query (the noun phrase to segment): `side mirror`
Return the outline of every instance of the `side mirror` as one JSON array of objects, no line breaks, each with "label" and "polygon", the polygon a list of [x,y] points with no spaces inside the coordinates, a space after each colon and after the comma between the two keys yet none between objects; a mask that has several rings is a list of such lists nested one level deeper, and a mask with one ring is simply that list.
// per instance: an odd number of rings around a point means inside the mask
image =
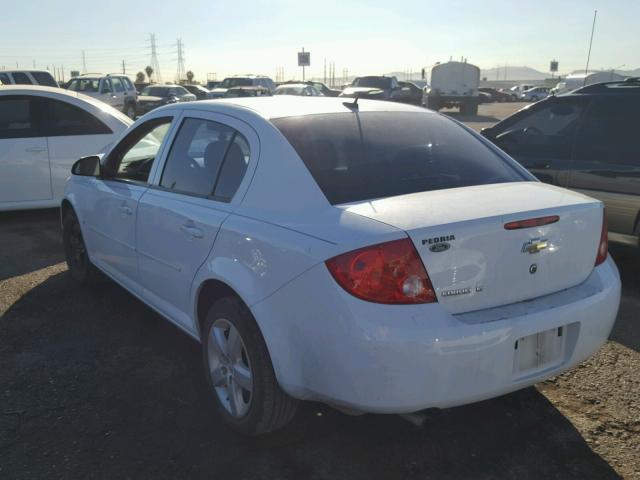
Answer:
[{"label": "side mirror", "polygon": [[95,155],[93,156],[89,156],[83,157],[76,161],[73,165],[71,171],[73,175],[81,176],[98,177],[100,176],[100,157]]}]

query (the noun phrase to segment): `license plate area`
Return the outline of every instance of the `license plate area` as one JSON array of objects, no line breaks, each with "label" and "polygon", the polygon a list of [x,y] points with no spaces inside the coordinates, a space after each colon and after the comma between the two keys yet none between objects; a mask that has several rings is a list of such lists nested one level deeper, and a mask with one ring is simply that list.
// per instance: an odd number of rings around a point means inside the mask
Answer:
[{"label": "license plate area", "polygon": [[563,361],[565,354],[566,336],[567,330],[564,326],[552,329],[523,337],[517,339],[514,345],[513,378],[516,380],[536,374],[545,370],[559,366]]}]

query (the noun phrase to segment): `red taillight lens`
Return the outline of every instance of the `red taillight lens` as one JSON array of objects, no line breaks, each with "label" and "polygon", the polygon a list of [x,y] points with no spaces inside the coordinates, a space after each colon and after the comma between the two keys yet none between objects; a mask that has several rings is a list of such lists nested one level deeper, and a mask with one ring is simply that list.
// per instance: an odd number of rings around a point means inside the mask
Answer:
[{"label": "red taillight lens", "polygon": [[513,230],[517,229],[528,228],[546,225],[558,222],[559,220],[559,216],[555,215],[553,216],[541,217],[523,220],[510,222],[505,224],[504,228],[508,230]]},{"label": "red taillight lens", "polygon": [[606,260],[608,253],[608,235],[607,218],[606,209],[603,209],[603,215],[601,235],[596,258],[595,262],[595,266],[602,264]]},{"label": "red taillight lens", "polygon": [[406,304],[429,303],[437,301],[435,293],[425,268],[415,248],[410,239],[406,238],[399,240],[387,242],[356,250],[340,255],[326,261],[327,266],[331,274],[341,287],[351,294],[361,299],[372,302],[388,304]]}]

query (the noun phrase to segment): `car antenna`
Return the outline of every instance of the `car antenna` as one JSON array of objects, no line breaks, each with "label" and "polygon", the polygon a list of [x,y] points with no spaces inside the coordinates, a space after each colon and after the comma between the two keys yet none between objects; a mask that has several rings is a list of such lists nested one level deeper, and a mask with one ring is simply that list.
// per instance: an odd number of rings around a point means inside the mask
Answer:
[{"label": "car antenna", "polygon": [[361,92],[356,92],[354,95],[354,100],[351,102],[343,102],[343,105],[351,109],[355,109],[357,110],[359,108],[358,103],[357,104]]}]

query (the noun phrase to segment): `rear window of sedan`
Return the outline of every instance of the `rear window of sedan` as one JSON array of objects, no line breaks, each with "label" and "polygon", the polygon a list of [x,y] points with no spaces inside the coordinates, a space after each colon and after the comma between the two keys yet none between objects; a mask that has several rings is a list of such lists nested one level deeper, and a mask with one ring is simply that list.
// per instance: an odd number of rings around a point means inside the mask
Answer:
[{"label": "rear window of sedan", "polygon": [[273,119],[272,123],[280,130],[297,152],[330,203],[339,204],[441,189],[532,180],[523,172],[461,127],[439,115],[417,112],[364,112],[313,115]]}]

